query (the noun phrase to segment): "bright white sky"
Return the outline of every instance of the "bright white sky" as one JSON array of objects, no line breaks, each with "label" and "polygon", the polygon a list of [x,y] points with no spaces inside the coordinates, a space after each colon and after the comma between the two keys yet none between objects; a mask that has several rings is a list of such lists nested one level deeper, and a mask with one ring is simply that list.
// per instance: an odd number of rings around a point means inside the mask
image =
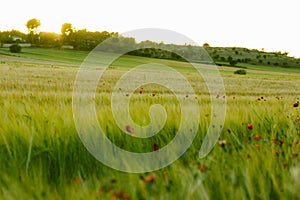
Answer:
[{"label": "bright white sky", "polygon": [[86,0],[82,1],[70,0],[18,0],[8,1],[1,1],[0,22],[0,30],[7,30],[16,29],[25,32],[27,31],[25,24],[29,19],[34,18],[40,19],[42,25],[39,31],[48,31],[60,33],[61,25],[66,22],[71,22],[76,29],[86,28],[92,31],[101,31],[106,30],[120,33],[139,28],[160,28],[169,29],[185,35],[195,41],[200,45],[207,42],[212,46],[237,46],[260,49],[263,48],[268,51],[288,51],[292,56],[300,57],[300,23],[299,0],[196,0],[187,0],[183,1],[171,0],[153,0],[149,1],[137,0]]}]

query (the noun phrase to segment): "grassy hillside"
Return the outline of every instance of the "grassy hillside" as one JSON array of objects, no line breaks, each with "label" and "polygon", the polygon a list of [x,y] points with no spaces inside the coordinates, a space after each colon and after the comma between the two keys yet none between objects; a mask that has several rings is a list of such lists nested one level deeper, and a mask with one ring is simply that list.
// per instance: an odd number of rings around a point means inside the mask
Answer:
[{"label": "grassy hillside", "polygon": [[287,52],[270,52],[260,51],[255,49],[251,49],[235,47],[206,47],[206,49],[215,62],[218,64],[232,65],[230,62],[237,62],[233,65],[240,66],[245,67],[245,64],[252,65],[267,66],[276,67],[291,68],[295,68],[300,69],[300,58],[289,57]]},{"label": "grassy hillside", "polygon": [[[42,48],[23,48],[21,53],[11,53],[8,48],[0,48],[0,55],[14,56],[9,58],[13,61],[13,57],[24,58],[31,59],[32,62],[43,61],[47,62],[48,63],[56,63],[67,64],[80,65],[84,59],[88,54],[88,52],[86,51],[65,50],[48,49]],[[30,60],[27,61],[30,62]]]},{"label": "grassy hillside", "polygon": [[[252,50],[244,48],[232,47],[204,47],[207,51],[216,64],[222,66],[233,66],[242,68],[266,70],[277,71],[297,72],[300,68],[300,59],[289,57],[286,53],[276,52],[265,52],[256,50]],[[80,65],[88,54],[88,51],[64,50],[49,49],[39,48],[23,48],[21,53],[10,53],[8,48],[0,48],[0,55],[14,56],[20,58],[32,59],[25,62],[34,62],[43,61],[44,63],[55,64],[59,64],[80,66]],[[142,63],[146,60],[152,61],[149,58],[134,56],[135,58],[129,55],[126,56],[130,59],[130,63],[134,63],[131,61],[135,60],[135,64]],[[124,58],[119,65],[123,66],[127,66]],[[164,59],[158,62],[170,62],[168,61],[163,61]],[[230,61],[236,61],[232,65]],[[14,61],[12,56],[9,60]],[[287,71],[286,69],[292,69]]]}]

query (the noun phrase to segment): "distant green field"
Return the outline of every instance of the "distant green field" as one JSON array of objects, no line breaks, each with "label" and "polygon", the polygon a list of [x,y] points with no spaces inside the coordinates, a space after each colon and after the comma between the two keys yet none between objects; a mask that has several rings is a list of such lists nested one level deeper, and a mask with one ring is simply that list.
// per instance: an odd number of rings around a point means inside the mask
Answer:
[{"label": "distant green field", "polygon": [[[76,66],[80,66],[81,64],[89,53],[88,51],[63,50],[50,49],[38,48],[23,48],[21,53],[11,53],[8,48],[0,48],[0,55],[5,55],[14,56],[20,58],[26,58],[34,60],[44,61],[48,63],[61,64],[70,64]],[[127,67],[134,66],[145,63],[156,62],[169,65],[169,66],[176,67],[180,68],[185,66],[189,66],[189,64],[170,60],[157,59],[141,57],[131,56],[123,56],[122,59],[114,63],[115,66],[122,67]],[[243,63],[238,63],[236,67],[241,67],[252,70],[269,71],[273,72],[294,73],[299,73],[300,70],[293,68],[287,68],[270,66],[260,65],[255,65]],[[228,65],[228,62],[219,62],[217,63]],[[187,67],[186,70],[190,70]],[[224,71],[226,74],[226,69]],[[222,68],[220,68],[222,72]]]},{"label": "distant green field", "polygon": [[87,56],[88,52],[83,51],[63,50],[48,49],[38,48],[23,48],[21,53],[11,53],[8,48],[0,48],[0,54],[15,56],[23,58],[35,59],[44,61],[53,62],[61,62],[67,64],[71,64],[80,65],[83,60]]},{"label": "distant green field", "polygon": [[[11,56],[16,57],[15,62],[18,62],[18,58],[32,59],[26,61],[29,62],[36,63],[36,61],[41,61],[41,64],[52,64],[50,63],[61,65],[68,65],[70,64],[76,66],[80,66],[89,53],[88,51],[61,50],[50,49],[36,48],[23,48],[21,53],[10,53],[8,48],[0,48],[0,55],[7,55]],[[113,67],[120,67],[131,68],[131,67],[147,63],[156,62],[177,68],[183,68],[186,70],[190,70],[191,68],[185,66],[191,66],[187,63],[185,63],[169,60],[157,59],[140,57],[134,56],[125,55],[120,59],[113,63]],[[108,56],[113,56],[116,54],[104,53]],[[10,62],[14,62],[13,58]]]},{"label": "distant green field", "polygon": [[[95,159],[84,147],[77,133],[73,119],[72,104],[72,94],[78,68],[89,53],[81,51],[23,48],[21,54],[12,54],[6,49],[0,48],[0,189],[0,199],[210,199],[300,199],[300,107],[293,107],[294,103],[300,99],[300,74],[298,70],[250,65],[245,65],[247,75],[235,75],[234,71],[241,68],[219,66],[226,91],[226,97],[212,96],[213,99],[226,99],[226,115],[224,128],[217,144],[209,155],[203,159],[198,159],[198,154],[212,116],[219,114],[211,112],[211,100],[204,81],[188,63],[130,56],[123,56],[112,65],[100,80],[95,98],[98,121],[106,132],[107,137],[115,144],[124,149],[135,152],[149,152],[165,146],[172,140],[180,122],[180,111],[176,97],[166,88],[154,84],[144,85],[142,94],[139,88],[133,93],[130,102],[130,112],[134,121],[142,126],[150,122],[148,114],[151,104],[162,104],[166,109],[168,116],[165,126],[156,136],[145,139],[139,139],[130,136],[124,127],[117,127],[111,111],[111,94],[114,86],[122,75],[133,67],[147,63],[158,63],[170,66],[182,73],[196,90],[197,100],[200,108],[199,125],[197,135],[188,151],[178,160],[168,167],[150,173],[132,174],[117,171],[106,166]],[[191,95],[183,91],[180,97],[187,101],[191,100]],[[126,85],[119,88],[121,94],[126,95]]]}]

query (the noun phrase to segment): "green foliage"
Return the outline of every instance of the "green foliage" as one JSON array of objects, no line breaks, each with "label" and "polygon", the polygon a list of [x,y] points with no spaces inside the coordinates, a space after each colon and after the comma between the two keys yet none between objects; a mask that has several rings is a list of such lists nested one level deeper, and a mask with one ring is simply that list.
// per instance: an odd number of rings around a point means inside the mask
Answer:
[{"label": "green foliage", "polygon": [[235,66],[238,62],[237,60],[230,60],[229,63],[231,66]]},{"label": "green foliage", "polygon": [[110,33],[106,31],[100,32],[92,32],[85,30],[87,29],[83,29],[81,30],[77,30],[73,32],[68,35],[65,41],[66,43],[74,46],[74,49],[79,50],[91,50],[95,48],[98,44],[107,39],[111,37],[117,37],[118,35],[118,33],[112,32]]},{"label": "green foliage", "polygon": [[17,37],[22,38],[22,39],[23,40],[18,42],[24,42],[22,41],[26,38],[26,34],[25,34],[21,32],[16,30],[12,30],[10,31],[6,31],[0,32],[0,43],[11,43],[16,42],[13,37]]},{"label": "green foliage", "polygon": [[245,75],[247,74],[247,71],[242,69],[240,69],[235,71],[234,70],[234,74]]},{"label": "green foliage", "polygon": [[46,47],[52,47],[59,48],[61,46],[60,43],[59,39],[59,35],[55,33],[43,32],[42,31],[39,35],[40,39],[40,42],[39,42],[41,46]]},{"label": "green foliage", "polygon": [[75,33],[75,31],[72,24],[70,23],[64,23],[61,28],[61,43],[64,44],[71,45],[73,44],[74,46],[75,40],[74,42],[75,38],[74,31]]},{"label": "green foliage", "polygon": [[26,26],[28,30],[28,40],[31,44],[35,45],[39,45],[39,38],[38,34],[39,34],[38,28],[41,24],[40,20],[39,20],[35,18],[28,20],[26,24]]},{"label": "green foliage", "polygon": [[37,28],[38,30],[38,28],[41,24],[40,20],[39,20],[35,18],[28,20],[26,24],[26,26],[28,30],[29,34],[38,34]]},{"label": "green foliage", "polygon": [[246,58],[244,59],[245,63],[250,62],[251,62],[252,59],[250,58]]},{"label": "green foliage", "polygon": [[73,25],[70,23],[64,23],[61,28],[61,32],[63,36],[67,36],[73,33],[74,31]]},{"label": "green foliage", "polygon": [[204,43],[203,46],[205,48],[207,48],[211,46],[207,43]]},{"label": "green foliage", "polygon": [[217,54],[213,56],[214,61],[215,60],[218,60],[220,56]]},{"label": "green foliage", "polygon": [[[288,56],[288,52],[270,52],[260,51],[256,49],[251,49],[235,47],[211,47],[208,49],[206,49],[214,61],[215,63],[220,61],[223,62],[227,61],[229,65],[231,60],[237,60],[239,64],[240,63],[246,63],[254,65],[265,66],[278,66],[286,68],[288,67],[291,68],[296,68],[300,69],[300,63],[297,58],[291,57]],[[218,56],[214,56],[217,54],[214,52],[218,52]],[[285,63],[285,65],[282,64]],[[228,59],[223,59],[226,58]]]},{"label": "green foliage", "polygon": [[14,44],[9,47],[10,52],[15,53],[20,53],[22,48],[19,44]]}]

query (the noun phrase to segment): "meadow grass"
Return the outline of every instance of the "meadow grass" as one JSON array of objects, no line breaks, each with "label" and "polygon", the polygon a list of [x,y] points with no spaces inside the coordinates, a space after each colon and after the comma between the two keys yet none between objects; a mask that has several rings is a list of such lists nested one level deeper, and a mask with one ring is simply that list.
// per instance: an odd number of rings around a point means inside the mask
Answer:
[{"label": "meadow grass", "polygon": [[[78,67],[86,54],[81,52],[67,53],[70,51],[41,50],[47,57],[28,53],[30,61],[6,60],[0,64],[0,114],[0,171],[0,199],[118,199],[204,199],[299,199],[300,177],[300,110],[291,106],[300,96],[300,74],[293,70],[275,71],[260,69],[247,69],[247,76],[232,74],[237,68],[219,67],[226,90],[227,113],[220,141],[206,158],[198,159],[198,153],[211,120],[211,101],[202,79],[185,63],[128,56],[119,59],[107,72],[99,84],[95,101],[98,119],[108,138],[115,144],[127,150],[137,152],[153,152],[153,142],[161,148],[173,138],[178,126],[179,104],[174,95],[165,88],[154,85],[146,85],[141,95],[138,90],[131,96],[130,110],[133,120],[142,125],[151,122],[147,112],[153,103],[159,103],[167,109],[168,118],[164,129],[156,136],[146,139],[139,139],[132,137],[121,127],[116,126],[111,112],[110,95],[116,82],[124,72],[137,64],[157,62],[171,66],[180,71],[195,87],[202,88],[196,93],[201,113],[197,135],[188,151],[170,166],[154,172],[139,174],[133,174],[116,171],[100,163],[86,150],[77,133],[72,115],[72,93]],[[192,97],[183,93],[182,97],[188,102]],[[253,124],[253,129],[248,129],[247,124]],[[35,59],[46,62],[36,63]],[[61,63],[56,65],[48,62]]]}]

